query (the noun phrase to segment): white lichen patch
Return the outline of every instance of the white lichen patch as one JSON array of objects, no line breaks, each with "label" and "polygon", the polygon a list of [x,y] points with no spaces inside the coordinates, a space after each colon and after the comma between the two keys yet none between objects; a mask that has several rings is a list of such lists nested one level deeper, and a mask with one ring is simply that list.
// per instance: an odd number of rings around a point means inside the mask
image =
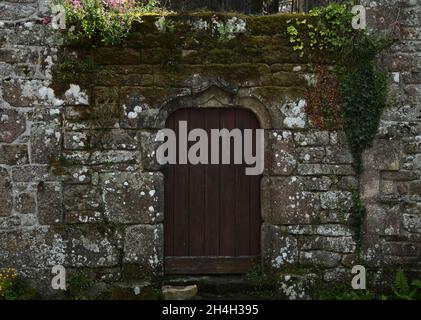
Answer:
[{"label": "white lichen patch", "polygon": [[281,108],[281,111],[285,117],[283,123],[287,128],[305,128],[307,118],[305,110],[306,101],[302,99],[301,100],[283,105]]},{"label": "white lichen patch", "polygon": [[194,21],[192,24],[192,29],[195,31],[201,31],[208,30],[210,26],[208,22],[201,18],[198,18],[200,19]]},{"label": "white lichen patch", "polygon": [[289,263],[290,264],[295,262],[296,260],[296,240],[290,237],[286,236],[280,236],[279,241],[282,245],[280,245],[278,249],[273,251],[273,254],[272,252],[274,258],[272,259],[271,263],[274,268],[279,268],[284,265]]},{"label": "white lichen patch", "polygon": [[88,97],[86,93],[82,91],[81,90],[79,86],[74,84],[70,84],[70,88],[65,92],[65,96],[68,102],[81,105],[87,105],[88,103]]}]

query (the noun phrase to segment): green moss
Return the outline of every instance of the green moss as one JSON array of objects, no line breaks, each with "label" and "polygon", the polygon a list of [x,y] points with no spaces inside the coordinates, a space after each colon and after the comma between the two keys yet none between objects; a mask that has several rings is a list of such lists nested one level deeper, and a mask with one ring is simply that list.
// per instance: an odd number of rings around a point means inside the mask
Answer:
[{"label": "green moss", "polygon": [[64,167],[69,166],[73,164],[73,163],[67,160],[64,156],[58,155],[50,155],[48,159],[48,163],[54,176],[61,176],[65,174],[66,172]]},{"label": "green moss", "polygon": [[30,286],[28,282],[23,278],[21,276],[17,276],[16,278],[10,281],[6,286],[3,281],[2,295],[0,298],[1,301],[3,299],[8,300],[36,300],[41,298],[41,297],[37,290]]},{"label": "green moss", "polygon": [[67,280],[68,289],[71,294],[77,293],[78,294],[82,291],[89,289],[94,283],[94,281],[91,274],[87,271],[78,270],[71,278]]},{"label": "green moss", "polygon": [[144,280],[150,280],[150,274],[141,266],[137,264],[124,264],[122,270],[122,277],[123,281]]}]

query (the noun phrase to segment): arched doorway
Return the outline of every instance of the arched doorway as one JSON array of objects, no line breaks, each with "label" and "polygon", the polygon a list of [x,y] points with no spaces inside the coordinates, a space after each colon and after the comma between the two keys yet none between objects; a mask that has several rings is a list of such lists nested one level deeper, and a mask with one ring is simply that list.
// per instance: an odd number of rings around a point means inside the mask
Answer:
[{"label": "arched doorway", "polygon": [[[260,229],[261,225],[260,202],[260,176],[245,174],[245,164],[234,164],[233,157],[234,146],[231,142],[231,159],[230,164],[190,164],[168,165],[165,170],[165,213],[164,217],[165,259],[165,274],[206,274],[229,273],[246,273],[254,262],[260,261]],[[243,134],[245,129],[258,129],[260,124],[253,112],[243,108],[186,108],[175,111],[167,118],[166,127],[174,130],[179,137],[178,126],[180,121],[187,121],[189,131],[196,128],[204,129],[210,137],[211,129],[240,129]],[[253,130],[253,153],[256,153],[255,131]],[[209,142],[209,160],[211,146]]]}]

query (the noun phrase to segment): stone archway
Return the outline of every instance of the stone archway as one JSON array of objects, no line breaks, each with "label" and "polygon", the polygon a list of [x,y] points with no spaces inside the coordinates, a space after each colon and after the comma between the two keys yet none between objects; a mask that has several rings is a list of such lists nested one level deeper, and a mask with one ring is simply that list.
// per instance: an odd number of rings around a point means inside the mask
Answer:
[{"label": "stone archway", "polygon": [[[271,121],[270,116],[265,106],[257,99],[251,96],[239,97],[238,91],[214,85],[210,85],[203,90],[192,95],[187,95],[175,98],[166,103],[161,107],[155,122],[155,127],[160,128],[165,127],[165,123],[169,116],[177,112],[177,110],[193,108],[198,109],[206,108],[207,110],[219,108],[226,110],[240,110],[244,109],[250,112],[257,120],[261,129],[271,129]],[[260,182],[258,182],[259,214],[261,222],[263,215],[260,208],[266,208],[270,205],[267,203],[260,205],[260,196],[261,190]],[[235,273],[240,269],[232,268],[223,268],[224,264],[215,269],[209,268],[202,269],[210,270],[219,269],[217,273],[229,270]],[[265,156],[271,158],[271,147],[265,142]],[[245,268],[243,262],[237,261],[240,268]],[[186,273],[192,272],[192,268],[186,268]],[[259,234],[259,247],[261,247],[261,238]],[[265,252],[265,248],[261,248],[258,252]],[[180,273],[180,269],[178,266],[177,273]],[[167,214],[164,214],[164,222],[165,220]],[[166,235],[164,227],[164,240]],[[196,274],[199,270],[193,270]],[[167,197],[167,190],[164,195]],[[258,180],[260,181],[260,175]]]}]

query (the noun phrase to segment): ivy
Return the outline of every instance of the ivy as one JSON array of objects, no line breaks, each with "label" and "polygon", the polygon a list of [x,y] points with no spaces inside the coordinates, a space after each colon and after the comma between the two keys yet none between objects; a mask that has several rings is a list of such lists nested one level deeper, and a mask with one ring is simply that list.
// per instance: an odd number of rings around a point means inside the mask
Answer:
[{"label": "ivy", "polygon": [[362,229],[361,231],[362,223],[366,213],[366,209],[362,201],[358,192],[354,191],[352,194],[352,204],[350,219],[350,225],[353,230],[354,230],[355,234],[354,239],[355,237],[357,247],[357,251],[361,251],[361,237]]},{"label": "ivy", "polygon": [[[387,104],[388,87],[386,74],[378,68],[376,63],[378,55],[393,42],[385,35],[370,34],[365,30],[353,30],[351,22],[353,18],[351,4],[331,4],[327,7],[314,9],[309,12],[308,16],[292,18],[288,22],[287,32],[291,46],[302,55],[306,52],[317,66],[334,65],[332,75],[336,81],[322,81],[323,90],[317,87],[311,88],[311,92],[306,95],[314,98],[310,101],[313,114],[318,112],[313,109],[320,108],[320,113],[329,118],[324,122],[331,122],[333,108],[325,106],[339,105],[340,120],[336,124],[344,127],[354,159],[354,167],[357,173],[362,172],[362,153],[372,142],[376,134],[382,112]],[[337,88],[340,94],[318,95],[313,92],[335,92]],[[327,82],[332,87],[326,87]]]},{"label": "ivy", "polygon": [[338,79],[342,100],[341,109],[344,129],[347,136],[349,145],[354,157],[354,167],[357,173],[362,172],[362,154],[365,149],[370,146],[377,132],[382,112],[386,105],[387,87],[387,78],[385,73],[377,69],[373,63],[365,65],[358,65],[353,68],[347,68],[340,65],[335,71],[335,75]]}]

